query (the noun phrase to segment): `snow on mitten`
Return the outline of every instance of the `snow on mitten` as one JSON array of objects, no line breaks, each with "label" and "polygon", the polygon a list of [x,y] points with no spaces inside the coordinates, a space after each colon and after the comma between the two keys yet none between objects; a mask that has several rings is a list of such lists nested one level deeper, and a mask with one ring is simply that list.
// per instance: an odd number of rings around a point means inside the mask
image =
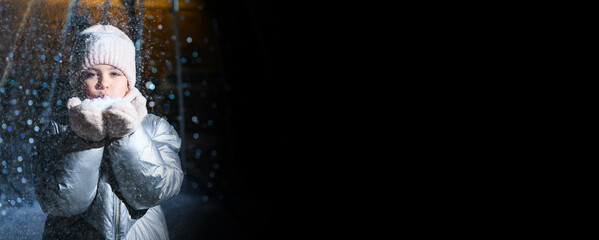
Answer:
[{"label": "snow on mitten", "polygon": [[104,110],[103,114],[104,118],[104,127],[108,136],[115,138],[123,137],[134,132],[139,126],[144,118],[147,114],[147,110],[145,107],[146,100],[136,88],[132,88],[129,92],[123,99],[123,101],[119,101],[114,103]]},{"label": "snow on mitten", "polygon": [[82,102],[78,97],[73,97],[68,100],[67,104],[69,116],[70,126],[73,132],[75,132],[81,138],[91,141],[100,141],[106,136],[103,127],[102,107],[88,101]]}]

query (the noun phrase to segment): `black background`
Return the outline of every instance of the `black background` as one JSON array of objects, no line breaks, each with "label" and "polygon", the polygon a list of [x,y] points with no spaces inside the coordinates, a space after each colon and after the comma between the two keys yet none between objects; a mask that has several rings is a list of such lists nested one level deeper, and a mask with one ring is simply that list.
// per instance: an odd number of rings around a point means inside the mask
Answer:
[{"label": "black background", "polygon": [[[306,84],[313,84],[304,78],[310,67],[305,54],[309,49],[304,41],[308,37],[300,17],[301,9],[289,3],[283,5],[274,1],[222,0],[224,1],[206,1],[213,15],[219,22],[223,37],[224,69],[228,83],[232,86],[231,102],[233,133],[233,164],[234,178],[231,182],[231,188],[237,199],[233,199],[226,208],[235,223],[230,236],[235,239],[288,239],[306,235],[313,230],[310,224],[304,221],[308,204],[305,200],[311,193],[299,189],[302,183],[306,184],[311,175],[302,171],[310,162],[303,158],[307,152],[316,150],[307,148],[305,131],[308,118],[304,110],[309,108]],[[223,239],[215,234],[215,239]]]}]

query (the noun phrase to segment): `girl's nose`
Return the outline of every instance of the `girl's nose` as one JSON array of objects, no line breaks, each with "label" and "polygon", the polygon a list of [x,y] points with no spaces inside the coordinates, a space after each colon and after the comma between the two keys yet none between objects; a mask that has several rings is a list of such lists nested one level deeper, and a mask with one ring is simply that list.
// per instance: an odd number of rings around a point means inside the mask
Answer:
[{"label": "girl's nose", "polygon": [[98,82],[99,80],[98,84],[101,89],[109,89],[110,87],[110,79],[102,74],[99,77]]}]

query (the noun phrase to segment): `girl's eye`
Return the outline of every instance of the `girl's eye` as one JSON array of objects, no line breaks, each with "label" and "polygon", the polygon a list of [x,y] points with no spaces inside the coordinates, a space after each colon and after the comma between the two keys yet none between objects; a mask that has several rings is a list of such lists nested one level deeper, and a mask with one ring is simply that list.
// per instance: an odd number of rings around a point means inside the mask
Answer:
[{"label": "girl's eye", "polygon": [[121,76],[121,74],[117,72],[111,72],[111,76]]},{"label": "girl's eye", "polygon": [[88,79],[96,76],[96,74],[94,73],[84,73],[84,79]]}]

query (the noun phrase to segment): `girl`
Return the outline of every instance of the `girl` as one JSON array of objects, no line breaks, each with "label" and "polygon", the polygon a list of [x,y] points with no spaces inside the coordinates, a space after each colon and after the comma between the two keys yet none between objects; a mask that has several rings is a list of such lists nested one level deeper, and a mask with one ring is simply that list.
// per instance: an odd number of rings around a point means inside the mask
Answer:
[{"label": "girl", "polygon": [[81,32],[75,42],[71,59],[70,82],[75,96],[67,101],[69,125],[62,125],[52,121],[44,141],[40,144],[38,161],[35,171],[35,193],[42,210],[48,214],[42,239],[168,239],[167,226],[160,205],[178,194],[184,176],[178,155],[181,143],[178,134],[166,120],[147,112],[145,99],[135,87],[136,76],[135,67],[135,49],[132,41],[118,28],[108,25],[95,25]]}]

